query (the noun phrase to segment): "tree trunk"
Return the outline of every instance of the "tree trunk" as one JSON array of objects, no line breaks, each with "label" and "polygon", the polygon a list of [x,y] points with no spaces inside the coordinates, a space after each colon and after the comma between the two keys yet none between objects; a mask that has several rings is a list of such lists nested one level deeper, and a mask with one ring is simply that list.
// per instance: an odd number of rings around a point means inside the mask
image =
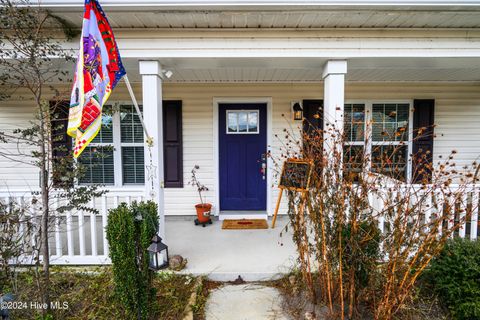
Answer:
[{"label": "tree trunk", "polygon": [[48,111],[44,110],[44,106],[42,102],[38,101],[40,108],[40,136],[41,140],[40,147],[40,160],[41,182],[42,206],[41,229],[41,247],[43,267],[43,278],[42,301],[48,306],[44,313],[48,312],[50,308],[50,299],[49,290],[50,286],[49,271],[50,264],[49,257],[48,228],[49,230],[49,185],[48,162],[49,155],[45,143],[49,143],[45,140],[48,139],[48,125],[49,117],[46,115]]},{"label": "tree trunk", "polygon": [[49,212],[49,204],[48,206],[49,199],[48,190],[45,186],[45,183],[42,183],[42,211],[41,230],[42,228],[41,236],[43,263],[43,279],[44,277],[43,286],[44,286],[43,293],[43,302],[47,304],[47,310],[50,306],[49,285],[50,287],[49,270],[50,265],[49,256],[48,232]]}]

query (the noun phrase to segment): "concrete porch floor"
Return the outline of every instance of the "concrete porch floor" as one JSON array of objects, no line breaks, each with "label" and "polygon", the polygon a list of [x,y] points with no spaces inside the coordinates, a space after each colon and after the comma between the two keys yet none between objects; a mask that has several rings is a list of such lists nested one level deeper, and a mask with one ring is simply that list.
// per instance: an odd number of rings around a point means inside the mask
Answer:
[{"label": "concrete porch floor", "polygon": [[178,254],[187,259],[188,263],[186,269],[182,272],[198,275],[207,275],[211,280],[222,281],[235,280],[239,275],[246,281],[252,281],[269,280],[289,271],[294,266],[296,258],[296,252],[290,232],[285,232],[284,228],[288,221],[288,217],[282,216],[278,217],[275,229],[245,230],[221,230],[222,222],[215,218],[212,225],[203,226],[194,226],[194,217],[178,217],[166,216],[166,242],[169,247],[170,256]]}]

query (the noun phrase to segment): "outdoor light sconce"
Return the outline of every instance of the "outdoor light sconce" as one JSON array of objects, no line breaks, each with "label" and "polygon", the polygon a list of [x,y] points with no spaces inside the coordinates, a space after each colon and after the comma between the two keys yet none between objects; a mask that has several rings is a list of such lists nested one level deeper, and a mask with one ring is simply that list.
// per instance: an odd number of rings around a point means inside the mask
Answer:
[{"label": "outdoor light sconce", "polygon": [[297,121],[298,120],[303,120],[303,109],[300,103],[301,102],[293,102],[292,105],[293,119]]},{"label": "outdoor light sconce", "polygon": [[156,271],[167,268],[169,265],[168,246],[162,242],[162,238],[157,235],[155,235],[152,239],[151,245],[147,249],[149,253],[149,268],[154,271]]}]

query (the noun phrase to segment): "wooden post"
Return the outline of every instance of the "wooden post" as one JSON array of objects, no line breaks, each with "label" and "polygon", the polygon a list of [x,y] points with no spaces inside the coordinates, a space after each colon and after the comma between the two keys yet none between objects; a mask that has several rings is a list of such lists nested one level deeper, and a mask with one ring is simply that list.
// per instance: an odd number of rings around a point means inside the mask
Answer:
[{"label": "wooden post", "polygon": [[275,225],[278,212],[282,197],[283,192],[283,188],[281,188],[280,191],[277,201],[275,211],[274,210],[274,215],[272,221],[272,225],[271,227],[272,229],[275,228]]}]

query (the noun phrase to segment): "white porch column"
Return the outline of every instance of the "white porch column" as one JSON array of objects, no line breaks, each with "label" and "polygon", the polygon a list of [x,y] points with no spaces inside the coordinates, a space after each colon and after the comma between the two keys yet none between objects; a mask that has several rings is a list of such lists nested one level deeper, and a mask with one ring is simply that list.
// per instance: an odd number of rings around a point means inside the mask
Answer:
[{"label": "white porch column", "polygon": [[[149,148],[145,144],[145,193],[146,199],[153,200],[158,204],[159,226],[159,233],[163,240],[165,237],[164,195],[163,135],[163,126],[162,91],[161,66],[158,61],[139,61],[139,71],[142,77],[142,92],[144,121],[149,135],[153,138],[153,147]],[[152,163],[149,162],[152,158]]]},{"label": "white porch column", "polygon": [[332,159],[334,159],[334,152],[337,151],[342,155],[341,145],[334,146],[337,137],[343,135],[343,123],[344,101],[344,91],[345,75],[347,72],[347,62],[343,60],[330,60],[325,64],[323,72],[324,86],[324,130],[327,132],[324,135],[324,148],[327,155],[332,155]]}]

